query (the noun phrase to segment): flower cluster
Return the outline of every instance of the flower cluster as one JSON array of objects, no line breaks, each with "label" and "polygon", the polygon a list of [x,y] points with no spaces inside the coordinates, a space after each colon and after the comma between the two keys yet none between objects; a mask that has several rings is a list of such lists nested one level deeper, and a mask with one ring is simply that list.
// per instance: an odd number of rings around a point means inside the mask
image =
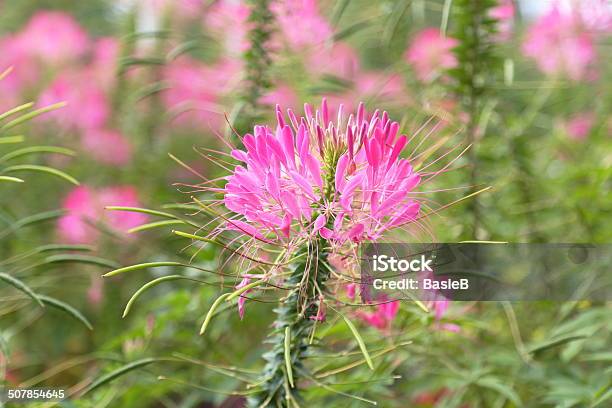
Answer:
[{"label": "flower cluster", "polygon": [[305,116],[298,118],[291,109],[287,111],[288,122],[277,105],[277,125],[275,130],[262,126],[256,126],[253,134],[244,135],[243,142],[246,150],[232,150],[232,157],[245,164],[236,166],[223,190],[225,206],[239,216],[228,219],[224,228],[238,230],[260,241],[269,242],[285,242],[297,238],[309,238],[318,233],[324,239],[341,244],[348,241],[358,242],[379,239],[384,232],[415,220],[419,212],[420,204],[409,194],[420,183],[420,175],[413,170],[408,160],[399,158],[409,139],[404,135],[399,135],[399,124],[391,120],[386,112],[376,112],[368,117],[362,103],[354,115],[346,117],[341,106],[333,119],[325,99],[320,109],[315,111],[308,105],[304,105]]}]

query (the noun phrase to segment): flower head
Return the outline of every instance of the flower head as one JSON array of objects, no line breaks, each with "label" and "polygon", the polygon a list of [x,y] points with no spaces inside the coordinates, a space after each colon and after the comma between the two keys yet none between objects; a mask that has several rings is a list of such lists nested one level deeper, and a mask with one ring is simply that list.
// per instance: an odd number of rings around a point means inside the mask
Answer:
[{"label": "flower head", "polygon": [[325,99],[321,108],[315,111],[307,104],[304,109],[305,115],[299,118],[289,109],[286,119],[278,105],[276,110],[277,124],[275,131],[265,126],[255,126],[254,133],[245,135],[243,140],[246,151],[235,149],[231,155],[243,164],[236,166],[223,189],[225,206],[238,216],[228,218],[224,228],[238,231],[264,242],[284,242],[318,235],[333,243],[358,242],[378,239],[386,231],[415,220],[421,206],[409,193],[420,183],[420,175],[414,172],[408,160],[399,157],[407,142],[407,137],[399,134],[399,124],[390,120],[388,114],[377,111],[368,118],[362,103],[355,114],[346,117],[341,106],[332,118]]},{"label": "flower head", "polygon": [[405,55],[406,59],[414,68],[417,78],[424,82],[431,82],[440,76],[443,70],[457,67],[458,61],[451,50],[459,44],[456,39],[442,36],[439,30],[435,28],[426,28],[415,36],[411,45]]},{"label": "flower head", "polygon": [[596,59],[595,49],[592,34],[586,30],[579,15],[571,11],[564,11],[556,6],[536,21],[529,29],[522,50],[525,55],[534,59],[542,72],[549,75],[563,76],[575,81],[587,79],[593,75],[592,66]]},{"label": "flower head", "polygon": [[82,56],[87,50],[89,40],[86,32],[70,15],[62,12],[52,11],[39,11],[30,20],[20,35],[23,47],[34,56],[40,58],[43,62],[55,64],[73,60]]},{"label": "flower head", "polygon": [[99,239],[100,231],[95,228],[95,224],[102,222],[109,228],[118,233],[124,233],[129,229],[146,222],[147,216],[139,213],[121,212],[107,212],[103,207],[112,205],[139,206],[136,190],[130,186],[121,186],[109,187],[97,190],[86,186],[79,186],[72,190],[64,200],[63,207],[67,213],[59,219],[58,224],[59,236],[68,243],[94,243]]}]

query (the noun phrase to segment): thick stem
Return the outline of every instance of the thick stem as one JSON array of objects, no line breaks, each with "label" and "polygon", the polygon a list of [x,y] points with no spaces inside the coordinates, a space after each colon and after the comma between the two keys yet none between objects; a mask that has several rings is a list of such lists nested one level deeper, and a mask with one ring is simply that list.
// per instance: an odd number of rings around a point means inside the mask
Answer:
[{"label": "thick stem", "polygon": [[[271,407],[284,408],[292,406],[291,400],[300,401],[298,382],[301,374],[306,371],[303,361],[307,355],[310,346],[309,341],[316,321],[313,319],[319,316],[320,296],[324,291],[326,282],[329,276],[329,269],[325,264],[327,260],[327,251],[323,240],[309,242],[298,254],[301,260],[293,268],[293,272],[285,284],[293,288],[289,294],[275,310],[276,318],[267,342],[272,345],[272,349],[263,356],[267,363],[263,371],[260,385],[261,391],[248,399],[248,407]],[[288,346],[289,363],[292,369],[287,371],[285,340],[287,331],[290,335]]]}]

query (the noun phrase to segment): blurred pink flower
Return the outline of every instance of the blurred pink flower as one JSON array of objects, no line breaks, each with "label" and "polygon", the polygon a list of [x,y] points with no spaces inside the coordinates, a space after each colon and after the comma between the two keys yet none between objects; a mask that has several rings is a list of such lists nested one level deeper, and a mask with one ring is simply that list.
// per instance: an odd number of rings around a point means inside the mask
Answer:
[{"label": "blurred pink flower", "polygon": [[26,92],[28,88],[36,82],[39,76],[39,71],[22,45],[20,39],[15,36],[7,36],[0,39],[0,49],[2,53],[2,59],[0,62],[0,75],[10,69],[10,73],[0,80],[0,92],[3,96],[0,99],[0,107],[1,111],[5,111],[18,105],[21,101],[21,95]]},{"label": "blurred pink flower", "polygon": [[99,162],[111,165],[125,165],[131,160],[132,147],[128,140],[117,131],[104,129],[87,129],[82,136],[82,145],[88,154]]},{"label": "blurred pink flower", "polygon": [[577,81],[591,79],[594,73],[593,68],[596,58],[594,44],[592,35],[586,30],[577,14],[571,11],[562,11],[558,6],[553,6],[549,12],[539,18],[529,29],[522,47],[523,53],[527,56],[533,58],[541,71],[548,75],[561,76]]},{"label": "blurred pink flower", "polygon": [[571,117],[564,123],[564,127],[567,134],[570,138],[577,141],[581,141],[585,140],[591,131],[595,121],[595,115],[591,112],[584,112],[576,114]]},{"label": "blurred pink flower", "polygon": [[110,114],[110,108],[108,98],[92,77],[83,72],[67,72],[59,75],[39,97],[39,106],[45,106],[59,102],[67,102],[66,106],[48,113],[41,118],[41,120],[55,120],[60,127],[80,130],[103,127]]},{"label": "blurred pink flower", "polygon": [[418,79],[424,82],[430,82],[438,78],[442,75],[444,70],[453,68],[457,66],[458,62],[452,51],[459,43],[456,39],[449,37],[443,37],[438,29],[434,28],[427,28],[416,34],[404,57],[412,65]]},{"label": "blurred pink flower", "polygon": [[164,70],[164,78],[168,83],[169,87],[162,95],[163,101],[167,108],[176,111],[178,123],[192,126],[217,129],[223,122],[224,107],[220,103],[220,98],[234,86],[240,74],[240,68],[239,63],[231,60],[223,60],[213,65],[206,65],[189,58],[184,57],[168,65]]},{"label": "blurred pink flower", "polygon": [[338,42],[330,46],[327,45],[315,48],[308,54],[306,64],[306,69],[313,74],[318,75],[332,75],[337,77],[349,79],[353,78],[360,68],[359,59],[356,52],[348,45],[344,43]]},{"label": "blurred pink flower", "polygon": [[513,28],[515,13],[514,0],[499,0],[498,5],[490,10],[490,16],[498,21],[497,26],[498,32],[497,36],[499,41],[506,41],[510,38]]},{"label": "blurred pink flower", "polygon": [[357,311],[357,316],[366,323],[380,330],[388,330],[392,322],[399,311],[400,301],[397,300],[393,301],[386,301],[386,299],[381,299],[379,304],[375,306],[375,310],[372,312]]},{"label": "blurred pink flower", "polygon": [[92,74],[101,85],[102,89],[111,89],[115,84],[117,76],[118,62],[120,51],[120,45],[118,39],[111,37],[104,37],[97,40],[94,45],[91,62],[88,67]]},{"label": "blurred pink flower", "polygon": [[92,305],[96,306],[100,304],[103,298],[103,289],[104,283],[102,277],[96,274],[92,276],[90,285],[87,291],[87,297],[89,301]]},{"label": "blurred pink flower", "polygon": [[249,42],[247,38],[248,28],[248,19],[250,11],[243,1],[229,0],[220,0],[213,3],[204,13],[204,27],[223,39],[222,42],[227,53],[232,56],[238,56],[249,48]]},{"label": "blurred pink flower", "polygon": [[333,29],[327,20],[320,15],[316,0],[287,0],[279,2],[272,2],[272,9],[275,15],[281,31],[282,40],[287,42],[288,45],[295,50],[301,50],[305,47],[317,45],[321,45],[326,41],[330,39],[333,33]]},{"label": "blurred pink flower", "polygon": [[94,243],[100,238],[100,231],[95,227],[95,223],[103,223],[109,228],[118,233],[122,233],[147,221],[147,216],[143,214],[127,212],[106,211],[104,207],[112,205],[131,206],[140,206],[135,188],[130,186],[123,186],[109,187],[96,190],[87,186],[80,186],[73,189],[64,200],[63,207],[68,213],[58,220],[58,233],[60,238],[69,243]]},{"label": "blurred pink flower", "polygon": [[573,6],[579,14],[586,28],[592,31],[608,34],[612,33],[612,6],[608,0],[574,0]]},{"label": "blurred pink flower", "polygon": [[46,63],[55,64],[72,61],[84,55],[87,50],[89,41],[87,34],[83,28],[77,23],[73,17],[66,13],[55,11],[40,11],[35,13],[19,35],[21,40],[22,45],[30,54],[39,58]]},{"label": "blurred pink flower", "polygon": [[292,109],[296,107],[298,102],[298,97],[294,90],[289,86],[285,84],[279,84],[271,91],[264,95],[260,99],[260,103],[267,105],[274,106],[278,105],[285,106]]}]

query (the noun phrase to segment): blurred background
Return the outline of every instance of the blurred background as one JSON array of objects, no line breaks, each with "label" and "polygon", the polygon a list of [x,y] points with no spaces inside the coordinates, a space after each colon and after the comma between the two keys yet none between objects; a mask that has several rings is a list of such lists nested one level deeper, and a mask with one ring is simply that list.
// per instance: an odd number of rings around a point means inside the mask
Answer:
[{"label": "blurred background", "polygon": [[[197,335],[198,324],[222,288],[169,281],[142,296],[127,319],[120,318],[126,302],[141,285],[153,278],[172,273],[194,274],[194,270],[174,266],[143,270],[110,279],[100,275],[119,266],[147,262],[176,261],[214,270],[220,263],[218,248],[208,244],[194,249],[171,233],[172,226],[138,230],[137,226],[160,220],[152,214],[108,211],[105,206],[145,207],[187,216],[194,184],[227,175],[227,163],[215,153],[259,123],[273,124],[275,104],[301,112],[303,102],[318,104],[324,96],[332,106],[353,111],[362,100],[370,112],[384,108],[414,142],[421,163],[454,164],[422,188],[434,207],[452,202],[486,187],[492,187],[474,199],[453,205],[428,221],[432,236],[414,236],[412,240],[610,243],[612,235],[610,180],[612,160],[612,59],[612,5],[602,0],[563,1],[309,0],[118,0],[3,0],[0,4],[1,113],[32,101],[31,110],[64,101],[67,105],[14,125],[10,114],[1,116],[0,172],[25,179],[26,184],[0,183],[0,271],[20,279],[35,291],[62,301],[61,308],[40,308],[22,291],[0,280],[0,380],[8,387],[65,387],[75,398],[93,382],[126,363],[146,358],[164,358],[59,406],[72,407],[242,407],[241,376],[260,366],[272,305],[250,301],[243,319],[230,307],[204,338]],[[430,313],[403,302],[398,310],[347,311],[358,322],[371,349],[380,352],[376,374],[362,367],[344,377],[329,374],[334,389],[378,401],[381,407],[419,407],[610,406],[612,400],[611,339],[612,314],[609,303],[575,302],[484,303],[450,302]],[[322,355],[346,357],[351,336],[344,325],[326,321],[325,332],[332,340]],[[333,407],[368,405],[314,385],[306,398]],[[15,167],[18,158],[20,165],[61,170],[61,175]],[[323,373],[343,365],[319,361]],[[24,138],[15,155],[9,138]]]}]

